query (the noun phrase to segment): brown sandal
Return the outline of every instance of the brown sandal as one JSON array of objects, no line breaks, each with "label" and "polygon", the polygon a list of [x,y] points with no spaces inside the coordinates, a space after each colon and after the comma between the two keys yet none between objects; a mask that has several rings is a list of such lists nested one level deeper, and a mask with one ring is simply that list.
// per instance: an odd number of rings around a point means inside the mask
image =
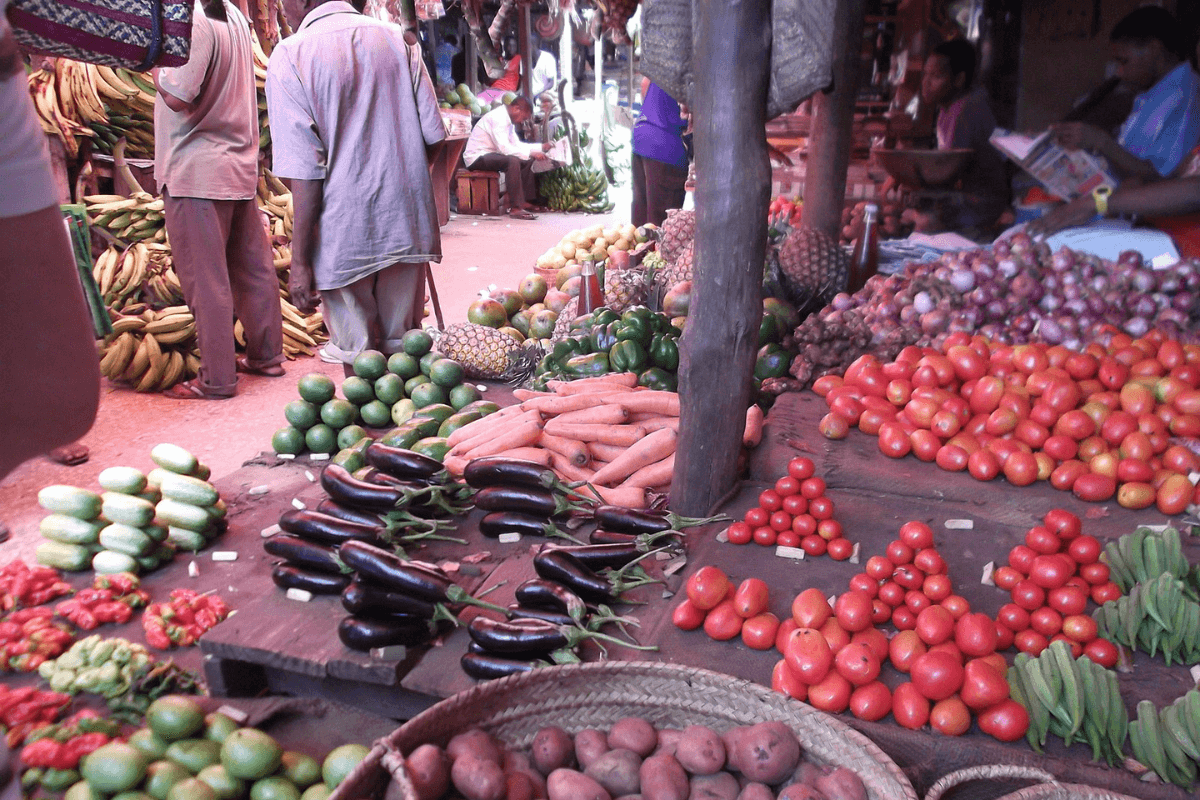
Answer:
[{"label": "brown sandal", "polygon": [[243,355],[236,358],[236,371],[240,373],[256,375],[267,377],[282,377],[286,374],[284,370],[279,364],[274,364],[261,367],[251,367],[248,357]]},{"label": "brown sandal", "polygon": [[515,208],[509,211],[509,216],[516,219],[527,220],[532,220],[536,219],[536,216],[527,210],[519,208]]},{"label": "brown sandal", "polygon": [[201,384],[197,378],[176,384],[162,392],[163,396],[173,399],[186,400],[221,400],[230,399],[234,395],[215,394]]}]

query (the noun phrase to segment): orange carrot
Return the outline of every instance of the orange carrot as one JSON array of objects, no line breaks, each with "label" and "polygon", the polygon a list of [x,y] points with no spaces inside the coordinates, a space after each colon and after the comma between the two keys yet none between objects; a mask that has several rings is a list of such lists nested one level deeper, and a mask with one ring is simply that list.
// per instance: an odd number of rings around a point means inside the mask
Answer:
[{"label": "orange carrot", "polygon": [[496,454],[519,447],[531,446],[536,442],[541,432],[541,428],[538,422],[530,420],[516,425],[508,427],[502,432],[498,432],[487,440],[462,453],[463,456],[473,459]]},{"label": "orange carrot", "polygon": [[597,441],[620,446],[629,447],[647,435],[645,430],[642,426],[603,424],[580,424],[558,423],[555,418],[546,422],[545,431],[552,435],[584,441]]},{"label": "orange carrot", "polygon": [[577,482],[581,481],[585,482],[590,481],[593,474],[592,470],[580,467],[561,454],[553,451],[549,451],[550,459],[550,465],[565,481]]},{"label": "orange carrot", "polygon": [[503,408],[498,411],[462,426],[454,431],[447,439],[448,444],[452,447],[474,436],[480,431],[486,430],[503,420],[510,419],[524,412],[519,406],[514,405]]},{"label": "orange carrot", "polygon": [[677,435],[675,431],[669,428],[661,428],[632,445],[620,456],[596,472],[594,483],[613,486],[640,469],[661,460],[674,453],[676,445]]},{"label": "orange carrot", "polygon": [[645,508],[647,504],[646,491],[640,487],[621,487],[611,488],[592,484],[590,488],[585,486],[577,488],[576,493],[579,497],[592,498],[598,497],[605,504],[620,506],[628,508]]},{"label": "orange carrot", "polygon": [[630,486],[648,488],[669,484],[673,477],[675,458],[675,453],[673,452],[665,458],[643,467],[632,474],[621,483],[619,487],[626,487]]},{"label": "orange carrot", "polygon": [[612,445],[593,441],[586,444],[588,450],[591,456],[592,461],[597,462],[609,462],[618,457],[627,449],[622,446]]},{"label": "orange carrot", "polygon": [[617,404],[633,412],[651,412],[666,416],[680,416],[680,404],[679,395],[675,392],[654,390],[616,394],[604,399],[605,403]]},{"label": "orange carrot", "polygon": [[679,426],[679,417],[655,416],[637,422],[649,432],[665,428],[669,428],[678,432]]},{"label": "orange carrot", "polygon": [[558,424],[621,424],[629,420],[629,411],[618,405],[614,405],[592,404],[594,405],[560,414],[554,418]]},{"label": "orange carrot", "polygon": [[469,462],[469,459],[456,455],[447,454],[443,461],[443,465],[450,474],[459,477],[463,475],[465,468]]},{"label": "orange carrot", "polygon": [[571,381],[551,381],[546,384],[558,394],[572,394],[592,392],[599,389],[608,390],[619,387],[630,389],[637,385],[637,373],[613,373],[605,375]]},{"label": "orange carrot", "polygon": [[540,447],[536,446],[523,446],[492,454],[494,456],[511,459],[530,461],[536,463],[547,466],[551,463],[551,452]]},{"label": "orange carrot", "polygon": [[761,407],[756,404],[753,404],[747,408],[743,441],[744,446],[751,448],[756,447],[761,441],[763,433],[764,416]]},{"label": "orange carrot", "polygon": [[589,408],[600,405],[600,397],[606,396],[607,392],[603,394],[583,394],[569,395],[543,394],[521,402],[521,408],[527,410],[535,410],[547,416],[552,416]]},{"label": "orange carrot", "polygon": [[579,467],[587,466],[591,460],[591,456],[586,446],[581,441],[550,435],[543,431],[539,438],[538,445],[546,450],[560,454]]},{"label": "orange carrot", "polygon": [[512,393],[515,399],[522,402],[528,400],[540,397],[547,397],[552,396],[552,393],[516,388]]},{"label": "orange carrot", "polygon": [[[476,427],[467,436],[459,438],[456,443],[451,444],[451,453],[461,454],[507,430],[527,422],[533,422],[541,426],[541,416],[535,410],[522,413],[512,414],[499,420],[495,420],[493,425]],[[479,420],[455,431],[452,436],[474,425],[484,420]],[[483,419],[492,419],[497,415],[493,414]],[[448,436],[448,442],[452,441]]]}]

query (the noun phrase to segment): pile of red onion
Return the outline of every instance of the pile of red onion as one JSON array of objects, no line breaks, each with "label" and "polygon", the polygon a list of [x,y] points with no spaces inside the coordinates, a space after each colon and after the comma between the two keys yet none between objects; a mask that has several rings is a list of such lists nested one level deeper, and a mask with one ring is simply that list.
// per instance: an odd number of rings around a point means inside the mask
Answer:
[{"label": "pile of red onion", "polygon": [[[901,272],[891,276],[875,275],[855,295],[838,294],[828,306],[806,320],[795,332],[795,342],[802,347],[790,371],[803,385],[822,374],[840,371],[865,351],[888,360],[907,344],[939,346],[947,334],[957,331],[978,333],[996,342],[1017,344],[1038,341],[1080,350],[1091,340],[1099,325],[1111,324],[1138,338],[1154,327],[1181,341],[1196,341],[1193,320],[1200,316],[1200,261],[1183,261],[1162,270],[1152,269],[1135,250],[1123,252],[1115,262],[1063,248],[1052,253],[1048,246],[1020,233],[989,247],[947,253],[934,262],[909,262]],[[830,324],[837,331],[848,319],[869,331],[872,343],[858,353],[840,346],[836,359],[811,359],[803,350],[827,342]]]}]

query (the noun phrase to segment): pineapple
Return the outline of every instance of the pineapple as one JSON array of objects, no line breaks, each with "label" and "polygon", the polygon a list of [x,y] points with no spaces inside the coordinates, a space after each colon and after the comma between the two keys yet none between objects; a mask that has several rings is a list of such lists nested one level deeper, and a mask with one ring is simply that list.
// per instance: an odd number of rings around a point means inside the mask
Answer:
[{"label": "pineapple", "polygon": [[803,313],[828,304],[837,293],[846,289],[849,273],[849,256],[835,240],[818,230],[801,227],[792,229],[778,246],[776,254],[784,288],[789,300]]},{"label": "pineapple", "polygon": [[665,265],[659,274],[659,284],[668,288],[684,281],[694,280],[693,257],[693,248],[689,246],[677,259]]},{"label": "pineapple", "polygon": [[640,270],[624,270],[606,269],[604,276],[604,287],[605,305],[619,314],[631,306],[644,303],[647,296],[647,284],[645,276]]},{"label": "pineapple", "polygon": [[471,323],[456,323],[448,326],[438,340],[438,350],[447,357],[459,362],[469,377],[484,379],[501,379],[508,373],[511,364],[510,353],[520,347],[511,336],[495,328]]},{"label": "pineapple", "polygon": [[670,262],[676,261],[683,252],[691,249],[695,233],[695,212],[691,210],[673,210],[669,211],[661,229],[658,248],[664,259]]}]

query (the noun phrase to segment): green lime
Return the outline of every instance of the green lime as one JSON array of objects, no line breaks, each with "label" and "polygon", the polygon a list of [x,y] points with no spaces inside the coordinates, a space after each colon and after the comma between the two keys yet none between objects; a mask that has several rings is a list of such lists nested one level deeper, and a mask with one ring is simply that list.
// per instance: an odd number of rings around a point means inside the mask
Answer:
[{"label": "green lime", "polygon": [[145,721],[148,728],[166,741],[175,741],[188,738],[202,729],[205,724],[205,711],[194,699],[178,695],[169,695],[158,698],[148,706],[145,716]]},{"label": "green lime", "polygon": [[445,388],[449,389],[461,384],[465,376],[465,370],[459,362],[446,358],[440,358],[431,363],[429,373],[431,381]]},{"label": "green lime", "polygon": [[321,406],[320,414],[322,422],[334,429],[339,430],[356,422],[358,415],[358,408],[348,400],[334,399],[328,401]]},{"label": "green lime", "polygon": [[415,443],[411,448],[412,451],[436,460],[442,461],[449,450],[449,445],[446,438],[434,436],[422,439]]},{"label": "green lime", "polygon": [[391,407],[378,400],[374,400],[361,407],[360,412],[364,424],[373,428],[382,428],[391,426]]},{"label": "green lime", "polygon": [[111,800],[154,800],[153,796],[141,791],[132,790],[113,795]]},{"label": "green lime", "polygon": [[282,776],[272,776],[256,781],[250,788],[250,800],[299,800],[301,793],[299,789],[293,782]]},{"label": "green lime", "polygon": [[274,738],[263,732],[253,728],[240,728],[229,735],[221,747],[220,760],[230,774],[235,777],[250,780],[258,780],[274,773],[279,767],[283,750]]},{"label": "green lime", "polygon": [[196,778],[210,786],[216,794],[219,800],[238,800],[246,795],[247,789],[245,781],[231,776],[222,764],[217,763],[207,766],[197,774]]},{"label": "green lime", "polygon": [[170,788],[180,781],[190,778],[191,774],[182,766],[172,761],[166,760],[158,760],[150,764],[147,768],[143,789],[157,800],[165,800]]},{"label": "green lime", "polygon": [[132,789],[140,783],[145,775],[149,760],[144,752],[132,745],[121,742],[109,742],[81,759],[79,769],[82,777],[97,791],[112,794]]},{"label": "green lime", "polygon": [[336,393],[336,386],[331,378],[321,373],[309,373],[298,380],[297,388],[301,398],[318,406],[333,398]]},{"label": "green lime", "polygon": [[309,429],[305,435],[305,444],[312,453],[326,453],[333,454],[336,450],[336,433],[331,426],[321,423]]},{"label": "green lime", "polygon": [[457,410],[461,410],[466,406],[481,399],[481,395],[477,388],[473,385],[468,383],[461,383],[451,388],[449,395],[449,402],[451,406]]},{"label": "green lime", "polygon": [[421,373],[428,377],[433,363],[443,358],[443,356],[439,353],[431,351],[421,358],[419,362]]},{"label": "green lime", "polygon": [[389,357],[387,365],[390,372],[406,380],[420,373],[420,368],[418,358],[406,353],[396,353]]},{"label": "green lime", "polygon": [[411,398],[412,393],[416,386],[426,383],[431,383],[430,379],[425,374],[419,374],[407,380],[405,384],[405,394]]},{"label": "green lime", "polygon": [[[322,782],[309,787],[305,790],[301,796],[301,800],[326,800],[332,791]],[[80,800],[88,800],[88,798],[83,798]]]},{"label": "green lime", "polygon": [[389,372],[375,381],[374,392],[375,398],[389,406],[393,405],[404,397],[404,379],[393,373]]},{"label": "green lime", "polygon": [[150,759],[161,759],[170,743],[157,735],[148,728],[143,728],[128,737],[127,743],[138,749]]},{"label": "green lime", "polygon": [[305,448],[305,432],[289,425],[276,431],[272,437],[271,444],[274,451],[279,454],[301,454]]},{"label": "green lime", "polygon": [[414,416],[436,419],[439,423],[444,421],[456,412],[450,405],[442,403],[435,403],[421,408]]},{"label": "green lime", "polygon": [[352,447],[364,438],[370,438],[368,433],[361,425],[353,424],[343,428],[338,432],[336,442],[339,449],[344,449]]},{"label": "green lime", "polygon": [[369,751],[366,746],[359,744],[346,744],[336,748],[327,755],[322,764],[322,772],[323,782],[331,789],[336,788],[355,767],[365,758]]},{"label": "green lime", "polygon": [[430,382],[417,385],[410,394],[412,401],[420,408],[435,404],[444,404],[448,399],[447,391],[442,387]]},{"label": "green lime", "polygon": [[393,405],[391,411],[391,417],[394,425],[400,425],[409,419],[418,410],[414,402],[408,398],[404,398]]},{"label": "green lime", "polygon": [[169,746],[164,757],[169,760],[181,765],[194,775],[200,772],[203,768],[219,762],[221,744],[208,739],[193,738],[176,741]]},{"label": "green lime", "polygon": [[284,415],[287,421],[294,427],[301,430],[306,430],[320,421],[319,406],[305,400],[298,399],[289,402],[284,409]]},{"label": "green lime", "polygon": [[189,778],[174,784],[167,795],[167,800],[220,800],[212,787],[197,778]]},{"label": "green lime", "polygon": [[308,755],[294,751],[285,751],[281,757],[281,774],[302,789],[320,782],[321,778],[321,765],[317,760]]},{"label": "green lime", "polygon": [[[85,780],[79,780],[66,790],[62,800],[106,800],[107,796],[97,791]],[[309,800],[324,800],[324,797],[318,798],[315,796]]]},{"label": "green lime", "polygon": [[375,399],[372,382],[357,376],[350,376],[343,381],[341,389],[346,400],[357,406],[361,406]]},{"label": "green lime", "polygon": [[355,375],[372,382],[382,376],[387,370],[387,357],[382,353],[376,350],[365,350],[354,359],[353,368]]},{"label": "green lime", "polygon": [[405,333],[401,341],[401,345],[405,353],[415,358],[420,358],[428,353],[432,346],[432,338],[429,333],[421,329],[414,329]]},{"label": "green lime", "polygon": [[227,715],[220,712],[213,712],[205,717],[206,726],[204,736],[208,739],[219,742],[223,742],[227,735],[239,727],[237,723]]}]

